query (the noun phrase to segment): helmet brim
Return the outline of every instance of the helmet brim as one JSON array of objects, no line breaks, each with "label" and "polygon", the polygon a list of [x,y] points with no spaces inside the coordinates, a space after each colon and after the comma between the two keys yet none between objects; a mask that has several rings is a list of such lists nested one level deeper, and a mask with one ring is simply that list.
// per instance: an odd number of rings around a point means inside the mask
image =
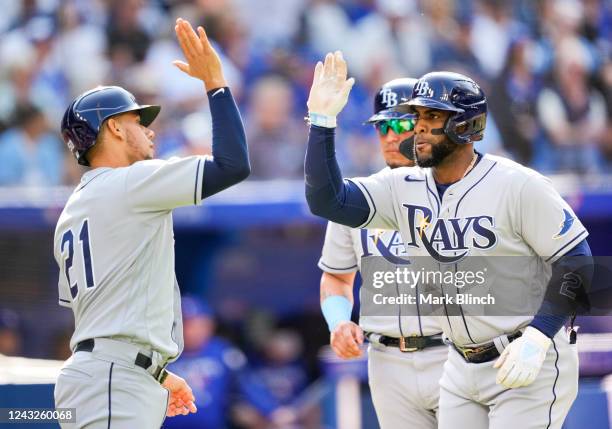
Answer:
[{"label": "helmet brim", "polygon": [[139,112],[140,116],[140,123],[144,126],[148,127],[156,118],[161,110],[161,106],[157,105],[144,105],[135,110]]},{"label": "helmet brim", "polygon": [[403,111],[406,113],[415,113],[414,107],[426,107],[428,108],[446,111],[451,111],[459,113],[464,113],[466,110],[456,107],[449,103],[445,103],[434,99],[422,97],[417,97],[412,99],[405,103],[400,104],[396,108],[399,112]]},{"label": "helmet brim", "polygon": [[413,113],[411,112],[401,112],[394,109],[390,109],[382,110],[371,116],[368,120],[363,123],[364,125],[369,124],[373,124],[380,121],[384,120],[401,118],[405,117],[407,113]]}]

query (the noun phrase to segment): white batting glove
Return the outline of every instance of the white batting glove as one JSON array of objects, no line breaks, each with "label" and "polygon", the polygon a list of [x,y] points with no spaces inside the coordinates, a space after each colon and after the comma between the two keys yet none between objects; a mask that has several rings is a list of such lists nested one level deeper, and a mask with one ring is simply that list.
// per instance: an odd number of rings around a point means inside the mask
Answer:
[{"label": "white batting glove", "polygon": [[314,78],[307,103],[310,116],[319,115],[330,118],[335,118],[346,105],[350,91],[355,81],[351,78],[347,80],[347,65],[340,51],[333,53],[327,53],[324,63],[318,62],[315,68]]},{"label": "white batting glove", "polygon": [[527,327],[521,337],[509,344],[494,364],[494,368],[499,368],[497,373],[496,382],[508,388],[516,388],[526,386],[532,383],[538,374],[545,359],[547,351],[552,343],[551,339],[538,330],[532,327]]}]

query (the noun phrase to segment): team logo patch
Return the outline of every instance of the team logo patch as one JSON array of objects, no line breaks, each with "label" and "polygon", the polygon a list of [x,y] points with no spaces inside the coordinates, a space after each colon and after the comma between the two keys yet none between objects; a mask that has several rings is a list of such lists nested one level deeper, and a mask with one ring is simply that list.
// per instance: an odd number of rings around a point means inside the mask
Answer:
[{"label": "team logo patch", "polygon": [[383,88],[380,93],[382,95],[382,99],[381,101],[387,108],[388,109],[393,107],[397,105],[398,103],[398,95],[389,88]]},{"label": "team logo patch", "polygon": [[559,232],[552,237],[553,239],[557,239],[561,237],[567,233],[571,228],[575,220],[575,218],[570,212],[565,209],[563,209],[564,216],[564,220],[560,223],[559,228],[560,228]]}]

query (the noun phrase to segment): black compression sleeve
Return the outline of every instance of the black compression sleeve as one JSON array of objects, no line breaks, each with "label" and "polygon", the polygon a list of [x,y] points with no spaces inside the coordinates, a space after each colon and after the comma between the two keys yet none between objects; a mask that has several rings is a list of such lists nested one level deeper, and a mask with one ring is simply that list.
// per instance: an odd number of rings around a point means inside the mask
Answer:
[{"label": "black compression sleeve", "polygon": [[334,141],[335,137],[335,129],[311,126],[309,134],[308,144],[305,161],[305,176],[306,198],[311,212],[316,215],[341,224],[356,227],[362,225],[369,217],[370,209],[366,199],[359,187],[351,181],[343,180],[335,155]]},{"label": "black compression sleeve", "polygon": [[212,119],[212,159],[205,160],[203,179],[202,198],[206,198],[246,179],[250,173],[250,168],[246,138],[243,124],[240,115],[229,88],[225,87],[209,91],[208,95]]}]

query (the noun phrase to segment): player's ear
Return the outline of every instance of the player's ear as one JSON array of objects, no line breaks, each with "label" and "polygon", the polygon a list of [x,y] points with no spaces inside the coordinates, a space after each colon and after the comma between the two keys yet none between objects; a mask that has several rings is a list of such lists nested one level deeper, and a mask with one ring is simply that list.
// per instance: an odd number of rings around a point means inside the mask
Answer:
[{"label": "player's ear", "polygon": [[105,121],[103,125],[105,133],[109,133],[117,138],[122,139],[123,137],[123,130],[121,122],[118,117],[112,117]]}]

